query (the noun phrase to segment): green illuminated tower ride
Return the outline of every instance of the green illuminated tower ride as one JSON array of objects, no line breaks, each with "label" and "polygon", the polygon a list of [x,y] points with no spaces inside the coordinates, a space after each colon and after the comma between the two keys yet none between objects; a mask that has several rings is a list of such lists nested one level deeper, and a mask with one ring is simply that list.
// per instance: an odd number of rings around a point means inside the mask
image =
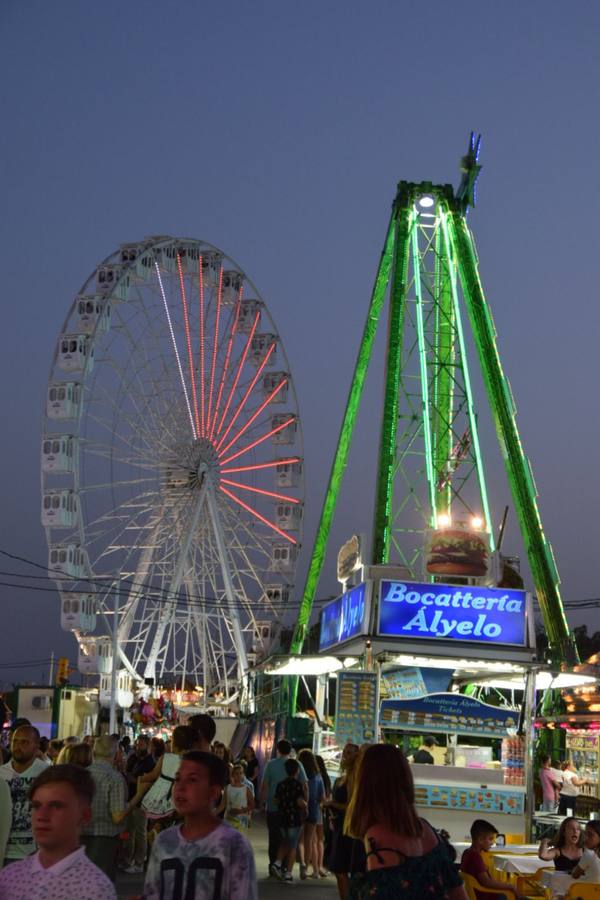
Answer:
[{"label": "green illuminated tower ride", "polygon": [[564,613],[553,554],[542,528],[530,464],[522,449],[510,387],[501,366],[493,320],[482,290],[474,241],[466,220],[467,208],[475,202],[479,146],[472,134],[467,155],[462,160],[463,179],[457,192],[449,185],[401,182],[398,187],[370,303],[291,646],[292,654],[301,652],[324,559],[330,529],[351,442],[378,324],[386,299],[389,304],[386,367],[372,544],[372,564],[393,562],[407,567],[415,580],[422,580],[422,555],[426,533],[454,521],[469,522],[488,533],[492,552],[494,540],[467,356],[466,329],[467,321],[493,419],[553,659],[558,662],[575,662],[576,654]]}]

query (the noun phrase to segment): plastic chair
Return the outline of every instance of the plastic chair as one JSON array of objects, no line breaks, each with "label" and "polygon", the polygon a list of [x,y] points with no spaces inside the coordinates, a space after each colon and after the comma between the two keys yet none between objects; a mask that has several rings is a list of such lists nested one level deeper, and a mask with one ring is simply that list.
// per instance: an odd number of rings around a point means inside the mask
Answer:
[{"label": "plastic chair", "polygon": [[509,833],[505,834],[505,844],[521,844],[525,843],[525,835],[521,833]]},{"label": "plastic chair", "polygon": [[600,898],[600,884],[596,883],[587,883],[571,884],[565,897],[565,900],[590,900],[590,898]]},{"label": "plastic chair", "polygon": [[468,896],[469,900],[478,900],[475,891],[479,890],[491,896],[496,895],[506,896],[506,889],[493,889],[480,884],[475,877],[461,870],[459,873],[464,882],[465,889]]},{"label": "plastic chair", "polygon": [[520,894],[532,897],[550,897],[551,893],[550,889],[543,886],[541,882],[542,873],[548,870],[549,867],[539,867],[533,875],[518,875],[515,884],[516,889]]}]

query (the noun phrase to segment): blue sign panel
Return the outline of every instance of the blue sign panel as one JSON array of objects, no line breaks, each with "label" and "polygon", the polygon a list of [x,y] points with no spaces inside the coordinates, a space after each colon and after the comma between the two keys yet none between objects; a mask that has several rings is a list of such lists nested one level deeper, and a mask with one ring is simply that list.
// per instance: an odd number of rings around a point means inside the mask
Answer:
[{"label": "blue sign panel", "polygon": [[525,646],[527,633],[526,622],[526,592],[475,586],[430,584],[382,580],[380,584],[379,623],[379,634],[383,636],[477,642]]},{"label": "blue sign panel", "polygon": [[366,585],[362,583],[348,591],[322,608],[321,617],[319,651],[327,650],[334,646],[366,632],[367,620]]},{"label": "blue sign panel", "polygon": [[470,735],[504,737],[518,728],[519,710],[495,707],[463,694],[447,693],[437,693],[423,697],[403,700],[397,699],[384,700],[381,704],[381,721],[382,727],[417,731],[449,733],[465,733]]}]

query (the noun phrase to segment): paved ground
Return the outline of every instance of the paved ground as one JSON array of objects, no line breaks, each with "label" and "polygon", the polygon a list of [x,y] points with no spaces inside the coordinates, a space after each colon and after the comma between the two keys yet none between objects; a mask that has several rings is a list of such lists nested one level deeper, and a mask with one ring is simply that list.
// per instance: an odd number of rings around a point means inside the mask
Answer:
[{"label": "paved ground", "polygon": [[[260,815],[255,818],[249,836],[254,850],[258,881],[258,892],[259,900],[280,900],[290,893],[302,900],[337,900],[337,892],[334,876],[318,880],[310,879],[299,881],[297,864],[295,867],[293,884],[286,884],[268,876],[267,833],[263,817]],[[128,900],[141,894],[143,887],[143,877],[120,873],[117,882],[119,900]],[[233,900],[247,900],[242,896]]]}]

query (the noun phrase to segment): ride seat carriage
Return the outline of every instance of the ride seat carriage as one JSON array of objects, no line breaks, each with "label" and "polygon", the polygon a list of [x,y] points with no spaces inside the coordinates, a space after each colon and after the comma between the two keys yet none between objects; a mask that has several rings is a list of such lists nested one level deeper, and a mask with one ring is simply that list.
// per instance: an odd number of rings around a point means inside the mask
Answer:
[{"label": "ride seat carriage", "polygon": [[260,317],[262,313],[262,302],[256,299],[244,299],[240,305],[240,308],[237,327],[238,332],[250,334],[258,312],[259,316],[257,326],[260,324]]},{"label": "ride seat carriage", "polygon": [[288,445],[294,442],[297,430],[297,419],[295,415],[288,415],[284,413],[274,415],[271,420],[271,429],[280,429],[270,437],[274,445]]},{"label": "ride seat carriage", "polygon": [[300,484],[302,472],[302,459],[294,462],[282,462],[277,464],[275,471],[275,487],[296,487]]},{"label": "ride seat carriage", "polygon": [[198,248],[181,243],[177,245],[173,244],[164,247],[161,252],[162,262],[162,266],[166,271],[179,274],[179,265],[182,272],[198,272]]},{"label": "ride seat carriage", "polygon": [[259,656],[266,656],[270,646],[271,640],[271,623],[267,621],[256,621],[254,624],[254,630],[252,640],[252,652],[256,653]]},{"label": "ride seat carriage", "polygon": [[223,272],[222,287],[222,303],[226,306],[235,306],[238,300],[243,283],[243,275],[239,272],[235,270],[229,270]]},{"label": "ride seat carriage", "polygon": [[71,434],[63,434],[61,435],[48,436],[43,439],[42,444],[41,462],[43,471],[56,474],[70,474],[73,470],[75,439]]},{"label": "ride seat carriage", "polygon": [[89,561],[87,551],[78,544],[74,543],[66,543],[64,544],[50,544],[48,556],[48,569],[54,579],[61,582],[61,576],[71,579],[80,579],[88,577],[90,573]]},{"label": "ride seat carriage", "polygon": [[58,347],[58,364],[61,369],[68,372],[74,372],[85,373],[90,371],[93,367],[93,360],[94,352],[92,340],[89,335],[80,333],[74,334],[64,334],[60,336]]},{"label": "ride seat carriage", "polygon": [[83,674],[109,674],[112,669],[112,646],[110,637],[91,637],[87,638],[83,638],[79,641],[78,658],[78,670]]},{"label": "ride seat carriage", "polygon": [[301,504],[295,504],[280,502],[276,508],[276,523],[278,527],[286,531],[291,530],[297,530],[301,525],[303,514],[303,509]]},{"label": "ride seat carriage", "polygon": [[42,523],[45,526],[58,527],[71,527],[77,524],[79,509],[78,497],[75,491],[68,489],[62,490],[52,490],[44,492],[42,500]]},{"label": "ride seat carriage", "polygon": [[[117,674],[116,695],[117,706],[122,709],[130,709],[134,701],[133,686],[133,680],[129,672],[125,669],[120,669]],[[106,708],[110,708],[111,696],[111,674],[101,674],[100,678],[99,693],[99,702],[101,707]]]},{"label": "ride seat carriage", "polygon": [[61,592],[61,626],[63,630],[72,631],[90,632],[94,630],[96,626],[96,612],[95,597],[91,594],[85,593]]},{"label": "ride seat carriage", "polygon": [[272,547],[271,558],[271,567],[273,571],[290,572],[294,570],[298,552],[298,545],[289,543],[290,542],[274,542]]},{"label": "ride seat carriage", "polygon": [[223,257],[221,253],[214,251],[203,252],[200,258],[202,262],[202,279],[205,291],[218,284],[219,276]]},{"label": "ride seat carriage", "polygon": [[96,283],[98,293],[104,296],[111,294],[122,300],[126,300],[130,281],[129,276],[126,272],[126,266],[121,264],[104,264],[99,266],[96,271]]},{"label": "ride seat carriage", "polygon": [[269,372],[265,374],[262,384],[264,397],[268,397],[284,380],[286,382],[280,390],[279,389],[270,402],[273,404],[282,404],[287,401],[289,385],[289,377],[288,373],[279,371],[280,372]]},{"label": "ride seat carriage", "polygon": [[265,585],[265,592],[269,602],[279,609],[287,604],[289,600],[290,590],[288,585],[281,583],[273,583]]},{"label": "ride seat carriage", "polygon": [[[262,363],[271,345],[276,344],[276,336],[271,333],[264,333],[256,334],[252,338],[250,350],[248,356],[248,360],[257,367]],[[270,366],[274,365],[277,354],[276,345],[275,348],[270,354],[268,361],[265,365]]]},{"label": "ride seat carriage", "polygon": [[75,304],[78,320],[79,327],[82,333],[89,335],[93,333],[99,334],[107,331],[110,323],[110,314],[111,310],[109,301],[102,296],[86,295],[79,295],[76,299]]},{"label": "ride seat carriage", "polygon": [[82,386],[76,382],[51,382],[48,387],[46,405],[46,412],[48,417],[54,419],[77,419],[81,411]]}]

